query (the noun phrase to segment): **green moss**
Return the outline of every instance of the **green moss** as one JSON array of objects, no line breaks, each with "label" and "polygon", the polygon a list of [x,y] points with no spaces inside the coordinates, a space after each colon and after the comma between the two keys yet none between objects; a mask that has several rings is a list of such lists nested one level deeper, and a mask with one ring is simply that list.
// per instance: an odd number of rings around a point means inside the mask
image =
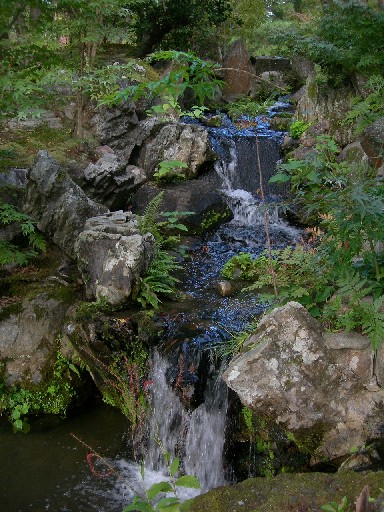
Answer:
[{"label": "green moss", "polygon": [[196,230],[196,234],[203,234],[208,231],[215,228],[220,224],[229,221],[232,217],[232,213],[228,207],[223,208],[225,209],[219,210],[210,210],[203,215],[203,218],[198,229]]},{"label": "green moss", "polygon": [[44,149],[49,151],[52,156],[61,163],[65,164],[69,161],[74,159],[79,160],[89,160],[90,154],[93,146],[96,146],[96,141],[92,140],[80,139],[72,136],[69,128],[53,129],[46,126],[39,126],[32,131],[24,130],[18,130],[0,131],[0,172],[7,172],[11,167],[22,168],[26,168],[31,166],[34,160],[37,151]]},{"label": "green moss", "polygon": [[351,503],[355,502],[365,485],[369,485],[371,496],[376,497],[380,494],[384,477],[384,471],[374,473],[360,474],[352,472],[343,472],[335,474],[318,473],[294,474],[281,474],[273,478],[255,478],[246,480],[238,484],[218,488],[196,498],[191,505],[190,512],[221,512],[225,511],[238,512],[280,512],[295,511],[318,512],[321,506],[332,501],[340,502],[343,496],[347,496]]},{"label": "green moss", "polygon": [[22,300],[18,300],[8,305],[4,306],[0,308],[0,322],[6,320],[13,315],[18,315],[22,310]]},{"label": "green moss", "polygon": [[316,83],[311,81],[310,83],[309,81],[307,88],[307,92],[309,99],[310,99],[315,102],[317,100],[318,92],[318,88]]},{"label": "green moss", "polygon": [[320,445],[324,436],[325,429],[324,426],[318,426],[318,427],[310,429],[299,431],[294,434],[291,432],[287,432],[287,438],[294,443],[297,447],[302,453],[310,455],[314,455],[317,449]]},{"label": "green moss", "polygon": [[28,419],[27,415],[34,414],[52,414],[59,415],[66,414],[66,411],[76,395],[74,382],[80,375],[79,370],[58,351],[56,360],[48,378],[44,379],[43,385],[29,385],[24,387],[16,386],[6,386],[4,383],[0,385],[0,413],[7,414],[15,430],[28,430]]}]

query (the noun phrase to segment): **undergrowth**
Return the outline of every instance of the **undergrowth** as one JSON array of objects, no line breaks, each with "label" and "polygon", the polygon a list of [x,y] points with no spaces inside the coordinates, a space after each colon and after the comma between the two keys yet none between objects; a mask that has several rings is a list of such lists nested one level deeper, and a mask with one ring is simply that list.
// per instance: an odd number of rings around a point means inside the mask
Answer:
[{"label": "undergrowth", "polygon": [[[272,251],[272,264],[266,252],[256,259],[248,254],[240,254],[230,259],[223,268],[223,276],[229,279],[237,279],[249,281],[247,289],[259,293],[262,299],[276,306],[294,300],[302,304],[330,330],[358,331],[368,336],[375,352],[384,338],[384,257],[380,242],[384,237],[384,187],[380,179],[376,179],[374,170],[361,168],[337,161],[339,149],[333,140],[328,137],[321,136],[316,139],[315,152],[303,160],[291,160],[280,165],[277,173],[270,181],[290,183],[294,202],[302,210],[313,225],[309,240],[296,246]],[[277,299],[271,291],[274,275],[276,279]]]}]

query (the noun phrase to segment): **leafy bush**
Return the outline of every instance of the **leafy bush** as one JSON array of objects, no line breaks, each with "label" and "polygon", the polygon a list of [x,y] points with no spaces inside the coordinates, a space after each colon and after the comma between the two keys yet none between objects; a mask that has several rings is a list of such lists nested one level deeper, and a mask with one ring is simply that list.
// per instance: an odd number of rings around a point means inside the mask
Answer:
[{"label": "leafy bush", "polygon": [[359,135],[363,130],[377,119],[383,115],[384,93],[384,76],[374,75],[367,81],[366,87],[367,86],[371,92],[364,98],[359,97],[355,99],[352,109],[347,115],[345,119],[345,123],[350,124],[354,123],[356,134]]},{"label": "leafy bush", "polygon": [[174,275],[175,271],[181,268],[175,261],[175,258],[166,251],[158,249],[155,259],[152,261],[146,274],[141,280],[140,292],[137,301],[145,308],[150,306],[156,310],[161,302],[159,295],[164,295],[171,297],[175,295],[176,291],[176,284],[178,280]]},{"label": "leafy bush", "polygon": [[229,106],[227,110],[228,116],[233,120],[235,120],[242,116],[255,117],[262,114],[266,114],[268,110],[276,101],[268,99],[261,103],[255,101],[248,97],[245,97],[232,102]]},{"label": "leafy bush", "polygon": [[15,224],[18,226],[20,233],[25,239],[29,248],[25,250],[10,242],[4,241],[0,241],[0,265],[15,263],[19,265],[26,265],[30,259],[37,255],[37,251],[44,251],[46,247],[45,239],[36,229],[35,223],[30,216],[20,212],[12,205],[0,201],[0,224],[6,225]]},{"label": "leafy bush", "polygon": [[147,61],[173,61],[173,65],[171,70],[158,80],[147,81],[139,84],[130,86],[118,92],[111,95],[101,102],[104,104],[113,105],[126,100],[136,101],[143,97],[152,99],[153,100],[160,99],[161,104],[153,106],[150,112],[157,113],[161,113],[169,111],[176,115],[183,115],[182,109],[180,103],[182,95],[188,90],[196,97],[199,105],[203,105],[206,100],[213,99],[216,94],[218,89],[222,87],[223,82],[215,76],[219,66],[211,62],[203,60],[192,53],[188,52],[168,51],[154,53],[147,57]]},{"label": "leafy bush", "polygon": [[186,169],[189,167],[186,163],[179,160],[168,160],[162,161],[157,165],[157,171],[153,174],[157,181],[161,182],[165,182],[185,179],[185,175],[177,170],[180,169]]},{"label": "leafy bush", "polygon": [[351,2],[331,2],[324,7],[324,13],[312,28],[312,33],[300,33],[300,30],[288,29],[274,34],[274,39],[288,47],[291,54],[300,54],[320,65],[326,72],[329,82],[338,84],[358,73],[366,75],[384,73],[384,44],[382,36],[384,29],[384,12],[369,6]]},{"label": "leafy bush", "polygon": [[[141,286],[137,301],[144,307],[150,306],[155,309],[159,308],[160,300],[159,296],[164,295],[170,297],[175,295],[177,279],[174,274],[177,270],[181,268],[176,262],[175,257],[167,252],[164,248],[174,246],[179,243],[180,239],[178,235],[173,234],[174,231],[187,231],[187,227],[179,222],[179,216],[192,214],[192,212],[170,212],[158,213],[163,199],[164,192],[161,192],[151,200],[146,209],[146,211],[140,222],[140,231],[143,233],[150,231],[155,238],[157,247],[157,253],[155,259],[152,261],[146,274],[141,280]],[[158,216],[166,217],[164,221],[157,221]]]},{"label": "leafy bush", "polygon": [[292,138],[297,139],[299,139],[304,132],[309,128],[310,124],[310,123],[300,120],[298,120],[294,122],[289,126],[289,134]]},{"label": "leafy bush", "polygon": [[[146,492],[146,496],[142,497],[135,495],[131,504],[123,509],[123,512],[135,511],[152,512],[187,512],[190,508],[192,499],[181,502],[177,494],[179,488],[200,489],[200,483],[196,477],[189,475],[177,476],[180,464],[180,460],[176,457],[172,460],[169,452],[165,452],[164,457],[166,462],[169,475],[169,479],[153,484]],[[166,496],[159,499],[159,495],[165,495]],[[144,478],[144,467],[141,474]]]}]

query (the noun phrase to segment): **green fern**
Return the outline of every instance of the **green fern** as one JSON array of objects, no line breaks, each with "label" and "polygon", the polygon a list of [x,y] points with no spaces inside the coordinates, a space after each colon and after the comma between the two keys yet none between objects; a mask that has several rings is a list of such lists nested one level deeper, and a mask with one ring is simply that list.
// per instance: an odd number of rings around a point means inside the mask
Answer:
[{"label": "green fern", "polygon": [[175,286],[178,280],[174,275],[175,271],[181,268],[180,266],[176,264],[174,257],[164,250],[158,250],[156,257],[152,262],[146,274],[141,280],[140,292],[137,301],[146,309],[149,305],[156,310],[161,302],[159,296],[164,295],[170,297],[175,294]]},{"label": "green fern", "polygon": [[370,302],[363,302],[360,304],[361,312],[361,324],[363,333],[369,337],[373,348],[376,351],[384,339],[384,313],[383,309],[384,299],[384,295]]},{"label": "green fern", "polygon": [[36,256],[38,251],[45,251],[46,243],[42,234],[37,231],[34,220],[28,215],[18,211],[13,205],[6,203],[0,201],[0,224],[7,225],[13,224],[18,226],[20,233],[24,236],[29,248],[25,250],[14,244],[6,241],[0,241],[0,264],[2,265],[14,263],[20,265],[26,265],[30,259]]},{"label": "green fern", "polygon": [[152,233],[158,243],[162,238],[162,236],[158,226],[157,218],[159,214],[159,210],[162,202],[163,201],[164,191],[162,191],[154,197],[149,203],[145,211],[144,215],[139,222],[139,229],[142,234],[144,234],[148,232]]}]

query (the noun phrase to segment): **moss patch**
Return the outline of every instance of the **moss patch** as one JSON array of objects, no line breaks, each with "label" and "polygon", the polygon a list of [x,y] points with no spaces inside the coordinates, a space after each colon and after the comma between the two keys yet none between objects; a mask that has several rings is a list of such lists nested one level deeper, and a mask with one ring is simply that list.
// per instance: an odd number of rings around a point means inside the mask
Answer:
[{"label": "moss patch", "polygon": [[340,502],[343,496],[347,496],[350,502],[354,502],[365,485],[369,485],[371,497],[378,496],[383,485],[384,477],[384,472],[361,474],[350,472],[344,472],[335,474],[320,473],[292,474],[282,474],[272,478],[259,478],[249,479],[237,484],[214,489],[203,495],[196,498],[192,504],[190,512],[221,512],[225,511],[238,512],[288,512],[293,511],[312,512],[318,512],[321,506],[332,501]]},{"label": "moss patch", "polygon": [[199,235],[203,234],[230,220],[233,216],[231,210],[227,207],[219,210],[215,209],[210,210],[204,213],[200,225],[193,234],[199,234]]},{"label": "moss patch", "polygon": [[61,164],[65,164],[72,159],[88,161],[93,157],[92,148],[96,143],[93,141],[88,141],[71,136],[70,128],[54,129],[44,126],[40,126],[32,131],[22,130],[20,129],[16,130],[0,131],[0,173],[7,172],[11,167],[20,168],[27,168],[31,166],[36,155],[37,151],[44,149],[49,151],[52,156]]}]

